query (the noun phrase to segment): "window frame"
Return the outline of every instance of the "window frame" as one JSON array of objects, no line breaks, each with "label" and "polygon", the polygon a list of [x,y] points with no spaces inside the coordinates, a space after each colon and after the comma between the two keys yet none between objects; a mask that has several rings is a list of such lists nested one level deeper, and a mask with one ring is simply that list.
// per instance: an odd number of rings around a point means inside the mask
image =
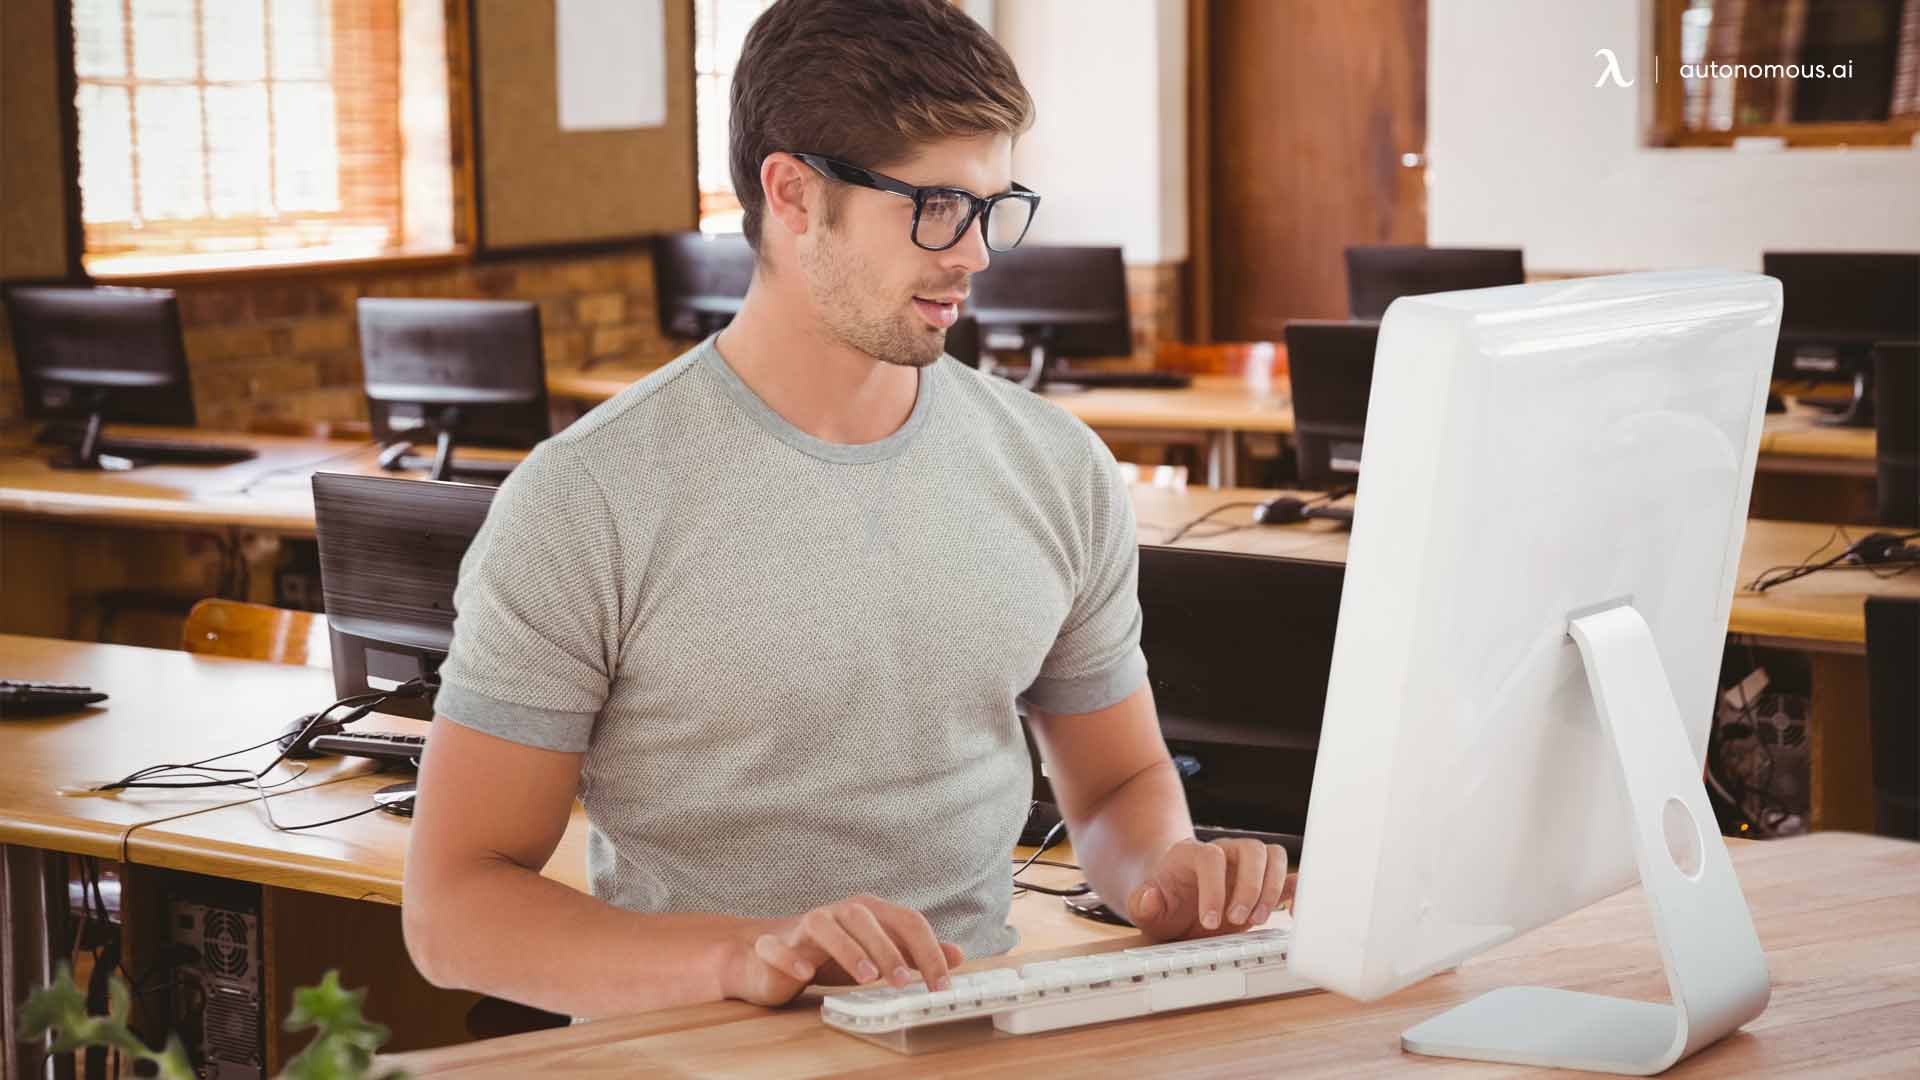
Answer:
[{"label": "window frame", "polygon": [[[457,151],[474,145],[471,66],[471,15],[466,1],[444,4],[449,137],[456,150],[451,171],[452,236],[448,244],[407,247],[396,227],[393,247],[344,255],[327,248],[264,249],[223,252],[138,253],[88,251],[87,224],[82,220],[79,151],[77,44],[68,28],[57,62],[65,92],[61,104],[67,144],[72,271],[78,278],[105,284],[168,286],[232,280],[451,268],[474,260],[472,239],[478,226],[474,155]],[[276,219],[255,215],[148,222],[142,229],[177,228],[186,234],[210,226],[221,230],[255,228]],[[364,215],[353,215],[344,199],[341,211],[299,211],[302,220],[364,220]],[[124,78],[86,79],[97,83],[135,85],[144,81],[204,83],[204,64],[191,80],[135,80],[130,67]],[[60,3],[58,18],[70,28],[72,16],[71,0]],[[90,227],[131,228],[127,222],[107,222]],[[343,166],[343,188],[347,186],[347,169]]]},{"label": "window frame", "polygon": [[1685,126],[1685,82],[1680,78],[1682,21],[1690,0],[1653,0],[1654,26],[1654,53],[1657,65],[1673,73],[1671,78],[1657,79],[1654,100],[1655,115],[1649,142],[1656,147],[1681,148],[1731,148],[1737,139],[1752,137],[1783,139],[1786,148],[1893,147],[1916,146],[1915,139],[1920,135],[1920,114],[1892,117],[1885,121],[1805,123],[1736,124],[1726,130],[1690,131]]}]

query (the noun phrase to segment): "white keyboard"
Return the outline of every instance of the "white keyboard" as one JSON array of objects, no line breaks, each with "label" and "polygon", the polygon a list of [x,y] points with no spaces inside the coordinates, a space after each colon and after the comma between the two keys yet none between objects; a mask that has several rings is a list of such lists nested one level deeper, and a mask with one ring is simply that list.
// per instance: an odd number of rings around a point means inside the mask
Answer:
[{"label": "white keyboard", "polygon": [[1010,1034],[1025,1034],[1236,1000],[1302,992],[1319,989],[1290,973],[1285,961],[1290,935],[1286,929],[1262,929],[1235,934],[1027,964],[1019,969],[1005,968],[953,975],[949,990],[929,991],[922,981],[900,988],[878,986],[824,998],[822,1021],[853,1034],[875,1036],[991,1015],[995,1029]]}]

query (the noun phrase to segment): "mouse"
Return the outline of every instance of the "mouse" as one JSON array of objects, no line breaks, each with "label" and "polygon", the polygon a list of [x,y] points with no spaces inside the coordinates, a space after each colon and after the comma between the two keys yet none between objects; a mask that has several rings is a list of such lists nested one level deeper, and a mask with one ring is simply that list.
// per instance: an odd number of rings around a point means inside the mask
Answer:
[{"label": "mouse", "polygon": [[383,787],[374,793],[373,799],[377,807],[384,812],[398,816],[411,817],[413,813],[416,785],[412,780]]},{"label": "mouse", "polygon": [[322,756],[311,748],[311,740],[322,735],[338,734],[344,729],[340,721],[331,719],[314,724],[317,714],[306,714],[297,718],[285,727],[277,741],[278,747],[286,757],[298,759],[310,759]]}]

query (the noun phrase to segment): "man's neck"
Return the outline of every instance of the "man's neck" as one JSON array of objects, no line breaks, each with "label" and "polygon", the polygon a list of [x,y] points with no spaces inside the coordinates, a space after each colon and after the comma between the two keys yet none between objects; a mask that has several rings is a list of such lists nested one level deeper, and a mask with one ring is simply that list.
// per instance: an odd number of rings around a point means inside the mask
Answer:
[{"label": "man's neck", "polygon": [[715,342],[728,365],[769,407],[802,432],[827,442],[848,445],[876,442],[898,430],[912,413],[919,390],[919,374],[915,369],[881,362],[836,340],[806,307],[786,302],[756,277],[739,312]]}]

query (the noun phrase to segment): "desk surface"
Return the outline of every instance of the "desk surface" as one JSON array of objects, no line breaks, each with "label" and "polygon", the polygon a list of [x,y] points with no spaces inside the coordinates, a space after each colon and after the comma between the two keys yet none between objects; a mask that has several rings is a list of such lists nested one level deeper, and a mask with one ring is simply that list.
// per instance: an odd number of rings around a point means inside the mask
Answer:
[{"label": "desk surface", "polygon": [[[0,842],[120,859],[125,835],[133,827],[254,799],[252,788],[133,790],[106,795],[60,793],[114,779],[153,763],[190,761],[250,745],[278,734],[287,721],[333,701],[331,673],[315,668],[196,656],[184,652],[0,635],[0,676],[37,681],[79,683],[110,692],[109,700],[83,713],[43,719],[0,719]],[[300,780],[280,791],[323,784],[366,768],[352,759],[324,758],[309,762]],[[272,753],[263,749],[219,764],[263,766]]]},{"label": "desk surface", "polygon": [[[1072,1075],[1283,1075],[1300,1078],[1397,1074],[1460,1076],[1519,1075],[1527,1070],[1421,1059],[1398,1051],[1398,1033],[1435,1013],[1493,988],[1528,983],[1665,1002],[1667,989],[1644,898],[1637,887],[1492,951],[1449,973],[1368,1005],[1324,994],[1197,1010],[1050,1034],[994,1040],[908,1059],[823,1026],[813,1000],[776,1011],[728,1001],[393,1057],[390,1062],[422,1076],[561,1078],[662,1072],[676,1075],[889,1076],[910,1073]],[[1666,1074],[1675,1077],[1899,1075],[1920,1059],[1920,929],[1920,845],[1848,834],[1824,834],[1768,844],[1741,845],[1733,856],[1767,956],[1774,990],[1769,1009],[1746,1028]],[[1092,941],[1068,952],[1105,951],[1134,941]]]},{"label": "desk surface", "polygon": [[[1267,386],[1238,375],[1196,375],[1190,387],[1177,389],[1109,389],[1049,391],[1045,396],[1094,428],[1199,431],[1292,432],[1292,414],[1284,380]],[[592,404],[603,402],[653,370],[604,368],[585,371],[550,371],[546,383],[551,396]]]},{"label": "desk surface", "polygon": [[[1920,596],[1920,572],[1883,580],[1862,569],[1836,569],[1812,575],[1758,594],[1746,588],[1762,572],[1772,567],[1798,565],[1824,546],[1825,556],[1836,554],[1849,542],[1873,531],[1868,527],[1849,527],[1839,532],[1831,525],[1749,519],[1741,555],[1738,584],[1729,619],[1729,632],[1854,648],[1865,644],[1863,600],[1868,595]],[[1214,536],[1214,527],[1250,525],[1250,508],[1242,507],[1225,511],[1187,535],[1178,546],[1344,562],[1349,534],[1330,522],[1310,522],[1293,526],[1244,528]],[[1195,488],[1167,489],[1137,486],[1133,493],[1140,543],[1159,543],[1178,526],[1215,507],[1231,503],[1252,503],[1275,494],[1267,491]]]},{"label": "desk surface", "polygon": [[[343,472],[378,473],[372,446],[316,440],[182,431],[182,437],[243,441],[262,448],[260,460],[224,467],[159,466],[128,473],[84,473],[52,469],[42,453],[27,453],[20,444],[0,445],[0,513],[135,527],[251,528],[311,537],[314,529],[309,477],[316,467]],[[1730,627],[1737,632],[1858,647],[1864,640],[1864,617],[1859,603],[1865,594],[1920,595],[1920,574],[1883,582],[1858,569],[1818,574],[1761,595],[1737,594]],[[1192,536],[1186,545],[1339,561],[1345,558],[1346,534],[1322,522],[1302,526],[1248,529],[1215,539]],[[1195,488],[1171,489],[1136,487],[1134,496],[1142,543],[1155,543],[1180,523],[1224,502],[1259,501],[1273,492]],[[1767,567],[1796,564],[1834,535],[1825,525],[1752,521],[1741,563],[1742,586]],[[1217,519],[1226,524],[1245,524],[1249,519],[1243,508]]]},{"label": "desk surface", "polygon": [[[84,523],[153,528],[240,528],[310,537],[315,531],[310,479],[315,471],[421,478],[424,472],[387,472],[378,468],[376,444],[188,429],[139,428],[139,436],[249,447],[258,452],[256,459],[230,465],[152,465],[125,472],[56,469],[50,464],[51,450],[25,442],[25,432],[0,442],[0,513]],[[460,451],[461,456],[514,459],[525,455],[520,452],[472,448]]]},{"label": "desk surface", "polygon": [[1856,467],[1864,463],[1863,475],[1872,475],[1877,443],[1875,428],[1838,427],[1819,423],[1823,412],[1794,403],[1786,413],[1767,415],[1760,450],[1766,465],[1778,467],[1780,459],[1820,459],[1837,464],[1850,463]]}]

